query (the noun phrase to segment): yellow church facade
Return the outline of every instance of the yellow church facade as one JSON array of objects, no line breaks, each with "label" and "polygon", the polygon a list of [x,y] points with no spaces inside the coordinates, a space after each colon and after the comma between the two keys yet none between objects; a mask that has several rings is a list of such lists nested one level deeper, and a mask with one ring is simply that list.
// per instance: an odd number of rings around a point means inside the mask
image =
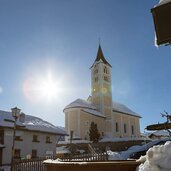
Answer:
[{"label": "yellow church facade", "polygon": [[91,69],[91,95],[87,100],[79,99],[79,98],[72,102],[64,108],[65,118],[65,128],[69,135],[72,131],[73,139],[89,140],[89,132],[90,126],[92,122],[96,123],[99,132],[102,138],[140,138],[140,120],[141,116],[130,109],[126,106],[120,103],[112,101],[112,94],[111,69],[111,65],[107,61],[104,56],[100,44],[99,46],[96,58],[93,64],[90,69]]}]

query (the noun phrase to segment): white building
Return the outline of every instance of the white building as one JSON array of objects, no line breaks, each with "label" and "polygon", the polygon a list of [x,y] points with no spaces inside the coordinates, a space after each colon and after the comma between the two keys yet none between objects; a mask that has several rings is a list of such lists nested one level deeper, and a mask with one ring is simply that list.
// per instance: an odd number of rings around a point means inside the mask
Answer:
[{"label": "white building", "polygon": [[[45,157],[50,155],[55,157],[56,153],[56,143],[58,139],[62,136],[66,135],[65,131],[55,126],[48,122],[41,119],[40,118],[28,115],[22,114],[18,121],[17,120],[16,134],[15,138],[14,155],[15,158],[32,158]],[[12,116],[11,112],[4,111],[0,110],[0,164],[6,165],[11,163],[12,147],[13,137],[14,119]]]}]

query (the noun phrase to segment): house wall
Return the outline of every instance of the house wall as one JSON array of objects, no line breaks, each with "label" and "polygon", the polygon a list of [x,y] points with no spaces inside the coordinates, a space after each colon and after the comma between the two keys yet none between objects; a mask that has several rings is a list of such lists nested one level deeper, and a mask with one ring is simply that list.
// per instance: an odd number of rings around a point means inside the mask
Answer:
[{"label": "house wall", "polygon": [[[23,158],[26,158],[27,155],[31,155],[32,154],[32,150],[37,150],[37,157],[44,157],[48,154],[46,153],[53,153],[54,156],[56,153],[56,142],[57,136],[53,134],[46,133],[42,133],[29,131],[18,131],[17,129],[16,134],[16,136],[20,136],[23,141],[21,141],[15,140],[15,149],[20,149],[21,151],[21,155],[19,155]],[[11,163],[12,148],[13,134],[13,130],[8,128],[5,128],[4,131],[4,143],[5,147],[3,150],[3,155],[2,164],[7,164]],[[40,142],[33,142],[33,135],[37,135],[38,137],[38,141]],[[46,136],[49,136],[52,143],[46,143]]]}]

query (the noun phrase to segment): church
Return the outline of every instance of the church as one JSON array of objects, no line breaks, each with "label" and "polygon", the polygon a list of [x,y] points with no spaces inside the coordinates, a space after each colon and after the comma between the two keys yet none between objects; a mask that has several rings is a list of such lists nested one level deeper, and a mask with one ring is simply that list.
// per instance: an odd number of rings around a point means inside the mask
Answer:
[{"label": "church", "polygon": [[112,66],[108,62],[104,56],[100,44],[97,53],[97,55],[94,62],[90,68],[91,72],[91,96],[89,96],[87,100],[81,99],[79,98],[69,104],[64,108],[65,118],[65,128],[68,134],[72,134],[73,139],[89,140],[89,131],[91,123],[94,122],[97,126],[101,138],[140,138],[140,120],[141,116],[130,109],[126,106],[120,103],[112,101],[112,89],[111,74],[111,70]]}]

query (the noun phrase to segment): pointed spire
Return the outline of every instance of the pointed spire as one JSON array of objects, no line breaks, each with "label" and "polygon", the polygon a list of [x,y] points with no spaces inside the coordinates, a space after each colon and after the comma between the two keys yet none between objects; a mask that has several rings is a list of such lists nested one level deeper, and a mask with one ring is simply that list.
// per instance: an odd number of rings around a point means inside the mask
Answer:
[{"label": "pointed spire", "polygon": [[[99,46],[96,58],[94,63],[97,61],[102,60],[104,64],[105,63],[107,65],[111,67],[112,66],[108,63],[103,54],[103,52],[100,45],[100,41],[99,43]],[[93,65],[94,65],[94,64],[93,63]]]}]

